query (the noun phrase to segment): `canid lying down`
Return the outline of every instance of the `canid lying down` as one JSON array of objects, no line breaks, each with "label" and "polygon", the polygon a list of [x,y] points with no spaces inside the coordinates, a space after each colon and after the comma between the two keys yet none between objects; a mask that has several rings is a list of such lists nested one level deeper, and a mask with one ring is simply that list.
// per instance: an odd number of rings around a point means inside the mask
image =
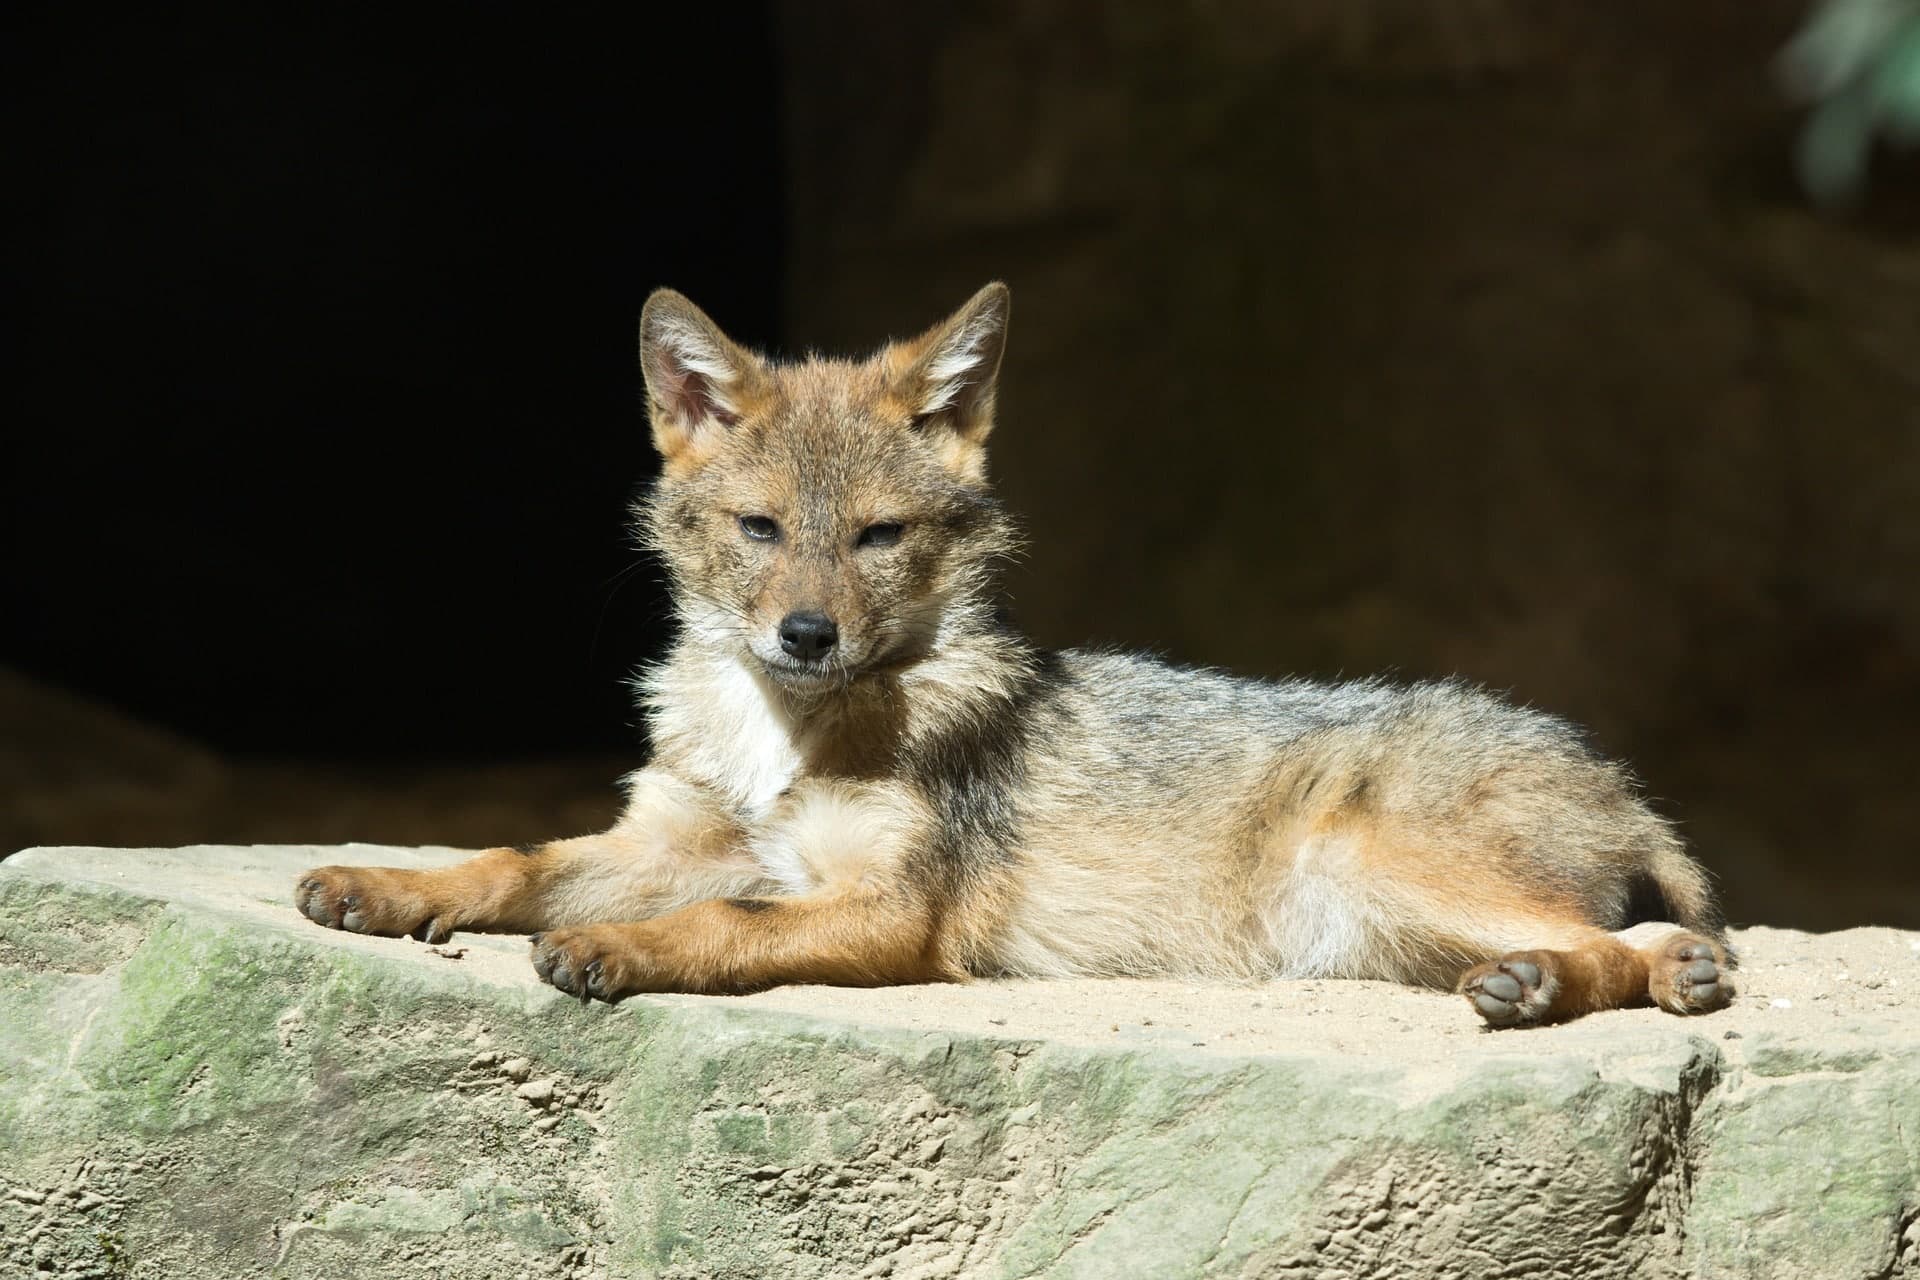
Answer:
[{"label": "canid lying down", "polygon": [[1649,1000],[1678,1014],[1716,1009],[1731,996],[1721,924],[1706,878],[1619,766],[1594,756],[1569,725],[1457,684],[1254,682],[1113,653],[1040,651],[996,615],[994,570],[1016,540],[986,481],[984,452],[1007,325],[1009,291],[995,283],[930,332],[864,360],[772,364],[738,347],[682,295],[655,292],[641,317],[641,352],[663,477],[638,510],[642,529],[670,571],[682,634],[644,684],[655,759],[632,777],[629,806],[611,831],[521,850],[493,849],[445,871],[320,867],[297,882],[298,908],[330,928],[441,939],[456,928],[530,931],[536,972],[562,991],[609,1000],[644,991],[741,992],[788,982],[875,985],[1006,975],[1343,976],[1457,989],[1493,1025],[1536,1023]]}]

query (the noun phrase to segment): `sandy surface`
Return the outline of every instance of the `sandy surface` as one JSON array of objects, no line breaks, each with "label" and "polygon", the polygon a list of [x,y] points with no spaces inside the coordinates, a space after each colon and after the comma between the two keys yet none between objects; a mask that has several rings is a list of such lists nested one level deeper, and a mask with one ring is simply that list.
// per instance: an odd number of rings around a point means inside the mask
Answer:
[{"label": "sandy surface", "polygon": [[[1282,981],[1249,986],[1152,980],[997,981],[879,989],[788,987],[746,997],[650,996],[604,1012],[619,1018],[644,1001],[713,1003],[912,1030],[1123,1048],[1157,1048],[1235,1056],[1279,1053],[1352,1054],[1407,1061],[1462,1052],[1531,1053],[1662,1032],[1714,1037],[1737,1060],[1741,1041],[1762,1035],[1920,1038],[1920,934],[1868,927],[1821,935],[1760,927],[1733,934],[1742,961],[1731,1008],[1688,1020],[1650,1008],[1609,1012],[1560,1026],[1497,1032],[1486,1031],[1461,997],[1386,983],[1337,980]],[[363,937],[319,929],[291,908],[291,884],[300,869],[323,862],[435,865],[464,856],[454,851],[354,846],[211,846],[166,850],[63,849],[34,851],[9,861],[8,868],[108,884],[138,893],[239,913],[310,943],[392,956],[430,965],[455,965],[477,980],[537,990],[523,937],[463,933],[438,950],[414,941]]]},{"label": "sandy surface", "polygon": [[1377,982],[1326,980],[1272,982],[1250,987],[1137,980],[982,982],[964,986],[896,988],[868,991],[795,986],[744,998],[742,1004],[874,1024],[1120,1046],[1158,1045],[1234,1055],[1303,1051],[1416,1057],[1473,1047],[1505,1052],[1537,1052],[1574,1040],[1665,1028],[1735,1041],[1765,1032],[1796,1037],[1835,1033],[1920,1036],[1920,934],[1867,928],[1820,935],[1773,929],[1737,930],[1734,940],[1743,958],[1736,999],[1729,1009],[1687,1020],[1652,1008],[1614,1011],[1562,1026],[1498,1032],[1485,1031],[1462,997]]}]

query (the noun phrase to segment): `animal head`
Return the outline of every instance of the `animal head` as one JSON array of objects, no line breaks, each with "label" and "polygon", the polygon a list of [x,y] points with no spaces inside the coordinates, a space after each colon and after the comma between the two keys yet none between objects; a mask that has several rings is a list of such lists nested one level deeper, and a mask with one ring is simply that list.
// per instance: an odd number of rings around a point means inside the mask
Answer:
[{"label": "animal head", "polygon": [[795,690],[828,688],[923,657],[956,629],[981,625],[990,612],[994,567],[1014,548],[1015,532],[988,490],[984,448],[993,423],[996,378],[1006,337],[1010,291],[997,282],[984,288],[947,319],[913,340],[890,344],[865,360],[768,361],[733,342],[686,297],[667,289],[652,294],[641,316],[640,349],[654,440],[664,462],[659,482],[640,508],[643,535],[669,568],[679,615],[689,635],[759,665],[774,681]]}]

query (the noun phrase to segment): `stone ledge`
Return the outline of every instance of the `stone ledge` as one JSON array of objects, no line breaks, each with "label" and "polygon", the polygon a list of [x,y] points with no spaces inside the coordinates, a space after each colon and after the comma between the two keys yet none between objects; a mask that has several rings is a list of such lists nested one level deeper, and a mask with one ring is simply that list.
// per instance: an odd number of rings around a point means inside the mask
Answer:
[{"label": "stone ledge", "polygon": [[667,996],[585,1008],[536,983],[521,939],[464,934],[443,948],[321,931],[287,905],[297,871],[327,861],[430,865],[459,857],[451,850],[216,846],[171,850],[30,849],[0,867],[0,1273],[81,1276],[1088,1276],[1920,1276],[1920,936],[1870,928],[1817,936],[1761,928],[1740,933],[1742,993],[1733,1009],[1690,1022],[1636,1010],[1530,1032],[1482,1033],[1458,998],[1370,983],[1298,982],[1243,988],[1124,982],[998,983],[861,992],[798,987],[735,1000]]}]

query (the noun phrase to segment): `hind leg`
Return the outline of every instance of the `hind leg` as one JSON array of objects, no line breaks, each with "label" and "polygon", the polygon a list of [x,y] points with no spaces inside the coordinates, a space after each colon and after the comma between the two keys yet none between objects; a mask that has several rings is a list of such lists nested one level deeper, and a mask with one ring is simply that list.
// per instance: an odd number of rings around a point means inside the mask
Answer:
[{"label": "hind leg", "polygon": [[1671,1012],[1691,1015],[1723,1007],[1731,998],[1730,960],[1723,946],[1670,924],[1641,925],[1614,935],[1598,931],[1568,949],[1515,951],[1466,971],[1458,986],[1482,1018],[1495,1028],[1563,1021],[1597,1011],[1655,1003]]},{"label": "hind leg", "polygon": [[1732,977],[1733,958],[1725,946],[1706,937],[1666,923],[1638,925],[1614,936],[1638,948],[1648,964],[1648,996],[1660,1007],[1676,1014],[1692,1014],[1712,1011],[1728,1004],[1735,992]]}]

